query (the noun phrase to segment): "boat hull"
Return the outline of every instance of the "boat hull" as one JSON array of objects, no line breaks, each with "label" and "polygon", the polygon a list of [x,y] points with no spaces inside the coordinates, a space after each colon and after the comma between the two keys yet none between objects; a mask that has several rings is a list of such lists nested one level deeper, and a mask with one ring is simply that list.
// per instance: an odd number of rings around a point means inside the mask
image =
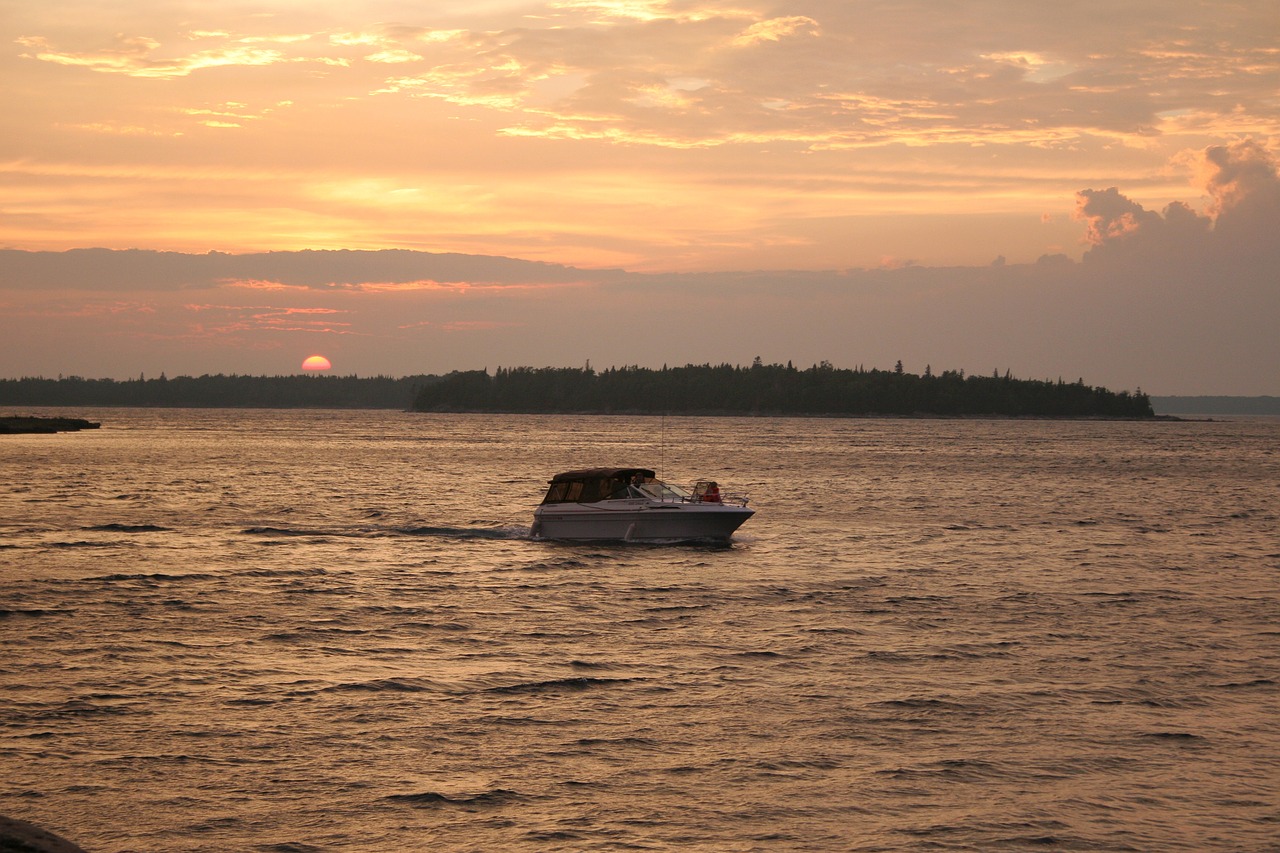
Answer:
[{"label": "boat hull", "polygon": [[697,540],[726,541],[755,511],[745,507],[716,504],[656,504],[628,501],[607,501],[593,504],[562,504],[544,505],[536,509],[532,534],[538,538],[583,541],[606,540],[629,541],[678,541]]}]

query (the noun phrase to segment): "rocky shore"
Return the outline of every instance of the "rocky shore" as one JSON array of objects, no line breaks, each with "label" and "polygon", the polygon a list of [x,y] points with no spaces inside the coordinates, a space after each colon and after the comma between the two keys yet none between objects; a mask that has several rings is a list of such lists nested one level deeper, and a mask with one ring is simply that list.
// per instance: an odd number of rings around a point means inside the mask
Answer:
[{"label": "rocky shore", "polygon": [[15,434],[52,433],[90,429],[96,429],[100,427],[100,423],[74,418],[23,416],[5,416],[0,418],[0,434]]}]

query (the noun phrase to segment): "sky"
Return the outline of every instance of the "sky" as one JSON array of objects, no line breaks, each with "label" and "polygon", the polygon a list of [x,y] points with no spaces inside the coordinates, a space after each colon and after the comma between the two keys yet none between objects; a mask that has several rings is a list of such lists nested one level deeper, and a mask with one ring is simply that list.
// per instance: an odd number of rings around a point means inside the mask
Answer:
[{"label": "sky", "polygon": [[0,377],[298,373],[305,357],[323,353],[339,375],[404,375],[495,367],[767,362],[965,371],[1073,381],[1156,394],[1280,394],[1280,11],[1273,0],[1066,0],[1048,5],[1017,0],[800,0],[609,0],[414,2],[391,0],[101,2],[0,0]]}]

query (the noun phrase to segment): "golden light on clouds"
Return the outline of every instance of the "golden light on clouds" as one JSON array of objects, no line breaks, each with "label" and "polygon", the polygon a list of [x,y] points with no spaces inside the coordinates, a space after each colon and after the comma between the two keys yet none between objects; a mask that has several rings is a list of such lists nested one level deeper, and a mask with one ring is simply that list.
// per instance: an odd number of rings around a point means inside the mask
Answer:
[{"label": "golden light on clouds", "polygon": [[770,19],[753,23],[732,40],[730,44],[735,47],[747,47],[762,42],[771,41],[775,42],[794,35],[803,30],[809,31],[811,35],[818,36],[819,23],[811,18],[803,16],[791,16]]},{"label": "golden light on clouds", "polygon": [[38,37],[21,38],[17,42],[34,50],[27,57],[62,65],[83,67],[96,72],[121,74],[141,78],[170,78],[187,76],[196,71],[224,66],[264,66],[287,61],[285,53],[279,50],[248,46],[228,45],[171,58],[156,56],[161,43],[150,38],[118,36],[116,46],[83,53],[64,52],[54,49],[46,39]]},{"label": "golden light on clouds", "polygon": [[[786,208],[786,243],[843,206],[860,227],[816,257],[873,265],[882,252],[864,226],[870,210],[956,212],[975,206],[1022,216],[1024,203],[1066,214],[1080,177],[1151,188],[1169,202],[1167,166],[1179,154],[1241,135],[1274,138],[1279,55],[1265,35],[1266,3],[1238,3],[1207,26],[1192,4],[1165,4],[1159,19],[1118,17],[1109,31],[1083,38],[1049,11],[1026,9],[977,23],[921,2],[851,14],[846,4],[820,1],[796,15],[776,15],[760,4],[650,0],[564,0],[539,4],[497,2],[390,16],[379,2],[274,9],[271,14],[230,21],[221,6],[195,4],[179,19],[156,13],[108,20],[87,6],[76,27],[33,6],[10,22],[12,98],[32,90],[0,147],[0,159],[21,165],[3,177],[20,201],[35,175],[80,174],[78,186],[60,185],[62,203],[37,217],[16,217],[7,241],[12,245],[133,245],[225,249],[404,246],[552,258],[578,263],[687,264],[703,243],[709,263],[724,263],[721,245],[765,246],[756,233],[724,241],[735,222],[768,229]],[[943,181],[922,192],[916,176],[968,171],[975,179],[962,186]],[[678,235],[654,225],[654,204],[688,229]],[[921,253],[944,263],[951,248],[931,234]],[[1012,256],[1033,259],[1047,246],[1010,246]],[[747,252],[740,265],[769,264],[773,254]],[[589,188],[616,185],[618,197],[601,200]],[[617,235],[609,247],[587,244],[606,230]],[[1005,184],[1030,174],[1036,177],[1014,192]]]}]

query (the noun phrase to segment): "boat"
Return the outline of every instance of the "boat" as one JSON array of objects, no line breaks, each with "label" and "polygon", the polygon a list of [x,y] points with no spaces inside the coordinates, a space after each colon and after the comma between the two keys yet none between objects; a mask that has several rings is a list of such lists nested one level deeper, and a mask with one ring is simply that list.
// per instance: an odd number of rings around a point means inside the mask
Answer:
[{"label": "boat", "polygon": [[716,481],[700,480],[689,490],[659,480],[653,470],[642,468],[591,468],[560,473],[551,478],[544,500],[535,510],[531,535],[536,538],[575,541],[608,540],[648,542],[681,541],[726,541],[756,511],[747,507],[747,497],[722,494]]}]

